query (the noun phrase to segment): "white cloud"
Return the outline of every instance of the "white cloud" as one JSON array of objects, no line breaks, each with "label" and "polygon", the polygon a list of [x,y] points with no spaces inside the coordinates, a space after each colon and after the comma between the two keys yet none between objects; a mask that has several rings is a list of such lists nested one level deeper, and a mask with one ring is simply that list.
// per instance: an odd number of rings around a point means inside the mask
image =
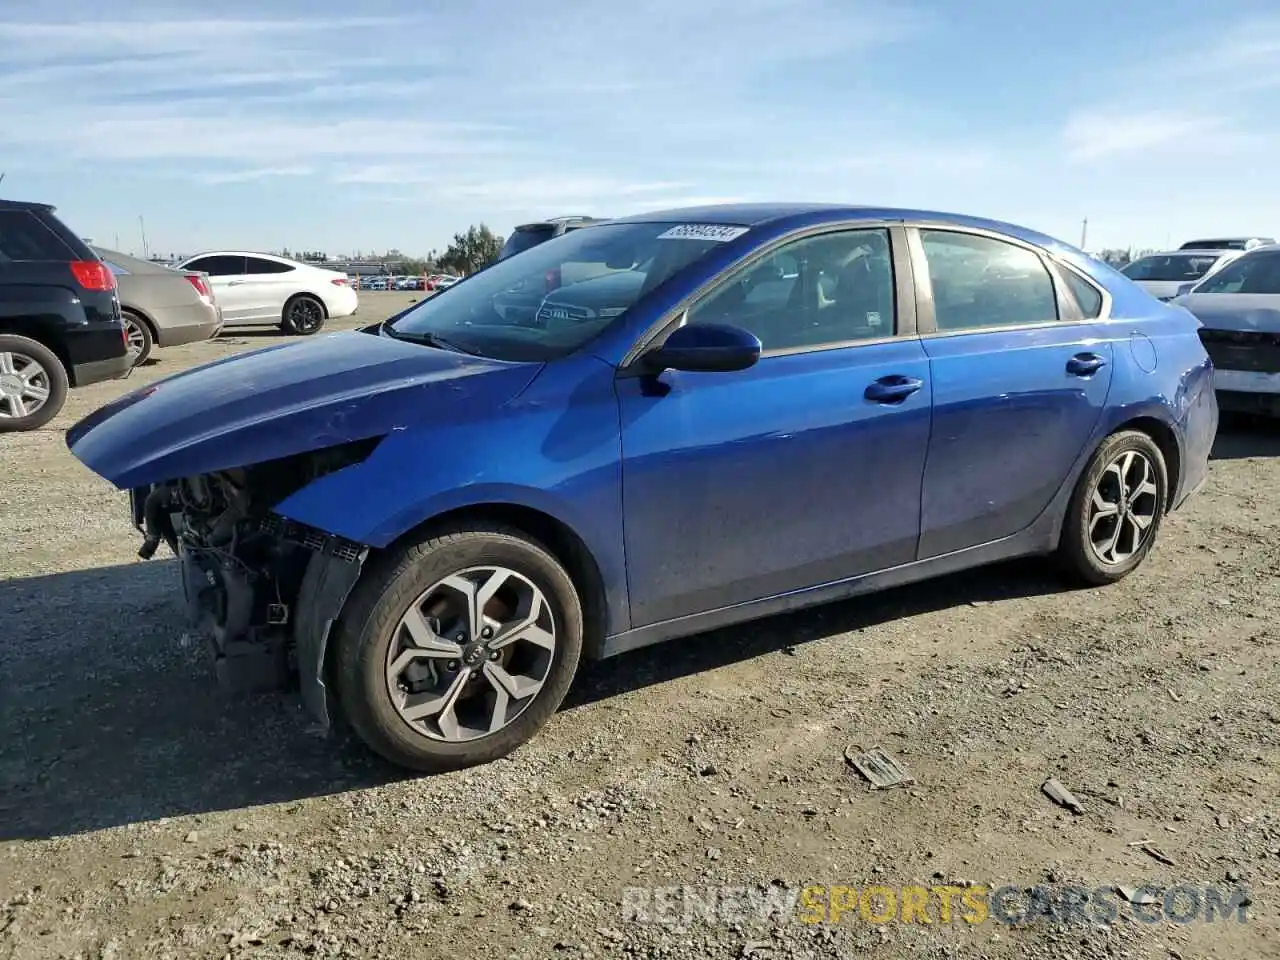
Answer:
[{"label": "white cloud", "polygon": [[1195,22],[1191,27],[1177,31],[1156,47],[1161,51],[1125,72],[1125,78],[1132,84],[1157,90],[1161,87],[1177,86],[1207,100],[1229,103],[1234,96],[1280,87],[1280,16],[1273,15],[1234,20],[1224,19]]},{"label": "white cloud", "polygon": [[1133,156],[1173,161],[1244,156],[1277,139],[1273,92],[1280,87],[1280,16],[1237,21],[1198,21],[1192,30],[1180,30],[1145,46],[1156,53],[1118,69],[1107,80],[1113,91],[1106,102],[1071,113],[1062,130],[1062,140],[1071,161],[1094,162]]},{"label": "white cloud", "polygon": [[497,0],[382,18],[328,15],[324,5],[305,16],[182,17],[173,13],[49,21],[0,19],[0,153],[22,160],[37,157],[57,165],[189,179],[209,187],[290,178],[434,202],[447,198],[500,211],[650,204],[658,197],[729,195],[710,169],[690,179],[707,148],[752,136],[742,121],[761,103],[755,84],[767,71],[856,58],[925,30],[926,22],[907,5],[875,0],[635,0],[623,10],[590,0],[549,0],[534,7]]},{"label": "white cloud", "polygon": [[270,178],[310,176],[313,172],[312,168],[304,166],[292,166],[288,167],[273,167],[244,169],[219,173],[215,172],[199,173],[194,176],[196,180],[207,185],[214,185],[252,182]]},{"label": "white cloud", "polygon": [[1063,137],[1070,160],[1091,161],[1129,154],[1146,152],[1172,145],[1184,150],[1198,138],[1210,137],[1223,129],[1223,118],[1198,114],[1158,110],[1146,111],[1112,109],[1078,113],[1069,117],[1063,131]]}]

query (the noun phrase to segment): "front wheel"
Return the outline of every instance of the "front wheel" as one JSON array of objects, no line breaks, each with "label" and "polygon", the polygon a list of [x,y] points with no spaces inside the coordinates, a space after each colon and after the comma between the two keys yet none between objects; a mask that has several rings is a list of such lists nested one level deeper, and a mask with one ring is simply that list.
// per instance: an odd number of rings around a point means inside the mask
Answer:
[{"label": "front wheel", "polygon": [[305,294],[299,294],[290,299],[284,306],[281,327],[290,334],[304,336],[315,334],[323,327],[325,320],[325,308],[318,298]]},{"label": "front wheel", "polygon": [[527,741],[547,723],[566,695],[580,659],[583,631],[582,605],[571,578],[547,549],[518,530],[497,525],[477,524],[441,532],[414,544],[394,549],[361,578],[335,628],[334,679],[339,707],[356,734],[377,753],[401,766],[427,773],[457,769],[500,759]]},{"label": "front wheel", "polygon": [[1138,567],[1153,548],[1168,500],[1168,476],[1164,456],[1150,436],[1134,429],[1111,434],[1099,447],[1078,482],[1069,506],[1058,553],[1068,573],[1088,584],[1099,585],[1117,582]]}]

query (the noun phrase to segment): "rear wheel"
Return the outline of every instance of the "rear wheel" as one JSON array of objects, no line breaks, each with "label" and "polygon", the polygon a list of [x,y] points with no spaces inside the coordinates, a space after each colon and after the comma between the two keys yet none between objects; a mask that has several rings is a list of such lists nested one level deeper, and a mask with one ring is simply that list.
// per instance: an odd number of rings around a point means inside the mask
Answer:
[{"label": "rear wheel", "polygon": [[325,319],[325,308],[318,298],[307,294],[299,294],[287,301],[284,307],[282,317],[282,328],[289,333],[302,336],[315,334],[323,327]]},{"label": "rear wheel", "polygon": [[149,358],[154,344],[154,339],[147,323],[137,314],[129,310],[122,310],[122,317],[126,330],[128,354],[134,367],[143,363]]},{"label": "rear wheel", "polygon": [[419,771],[442,771],[484,763],[509,754],[543,727],[561,703],[576,672],[582,645],[583,619],[581,602],[565,569],[544,547],[519,531],[496,525],[478,524],[446,531],[395,551],[365,573],[335,628],[334,679],[340,708],[357,735],[376,752],[396,764]]},{"label": "rear wheel", "polygon": [[1068,509],[1058,554],[1068,572],[1088,584],[1101,585],[1118,581],[1138,567],[1153,548],[1168,500],[1168,477],[1164,456],[1152,438],[1139,430],[1126,430],[1109,436],[1100,446],[1078,482]]},{"label": "rear wheel", "polygon": [[28,338],[15,335],[0,335],[0,432],[19,432],[37,429],[54,418],[65,403],[68,386],[67,373],[58,357],[44,345]]}]

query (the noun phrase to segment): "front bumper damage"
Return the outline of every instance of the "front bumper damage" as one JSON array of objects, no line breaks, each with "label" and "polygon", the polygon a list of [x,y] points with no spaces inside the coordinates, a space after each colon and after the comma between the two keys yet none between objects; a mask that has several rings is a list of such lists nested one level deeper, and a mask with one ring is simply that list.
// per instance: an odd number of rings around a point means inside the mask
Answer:
[{"label": "front bumper damage", "polygon": [[[331,728],[334,711],[325,668],[329,637],[368,556],[368,547],[269,513],[258,523],[260,532],[292,551],[304,566],[295,592],[281,594],[276,583],[274,602],[262,603],[263,577],[231,553],[200,548],[179,538],[164,537],[178,557],[189,628],[207,641],[219,685],[228,692],[247,693],[298,688],[304,710],[324,731]],[[133,523],[145,537],[139,556],[146,560],[154,554],[161,535],[152,488],[141,488],[130,491]]]}]

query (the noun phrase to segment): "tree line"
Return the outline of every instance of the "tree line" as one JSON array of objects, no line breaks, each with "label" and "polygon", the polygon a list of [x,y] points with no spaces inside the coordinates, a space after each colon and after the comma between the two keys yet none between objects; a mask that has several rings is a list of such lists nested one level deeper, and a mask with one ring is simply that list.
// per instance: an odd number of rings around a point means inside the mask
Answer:
[{"label": "tree line", "polygon": [[[408,275],[441,272],[464,276],[481,268],[496,259],[503,245],[504,238],[496,234],[485,224],[481,223],[456,234],[444,251],[432,250],[422,257],[406,256],[399,249],[391,248],[380,254],[370,255],[367,259],[395,264],[398,273]],[[287,247],[278,252],[282,256],[307,262],[322,263],[330,259],[325,252],[313,250],[291,252]],[[351,259],[365,259],[358,251]]]}]

